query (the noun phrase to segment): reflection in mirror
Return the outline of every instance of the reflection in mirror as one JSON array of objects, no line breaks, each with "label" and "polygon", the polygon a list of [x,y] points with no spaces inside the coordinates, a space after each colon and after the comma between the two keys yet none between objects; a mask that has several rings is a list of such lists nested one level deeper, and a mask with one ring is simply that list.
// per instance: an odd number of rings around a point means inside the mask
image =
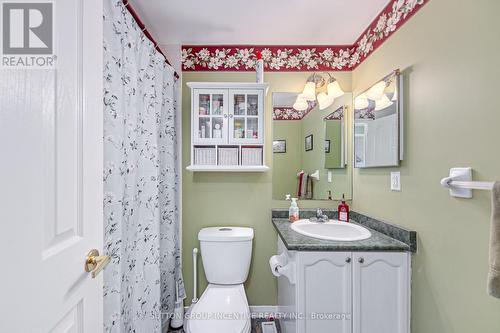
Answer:
[{"label": "reflection in mirror", "polygon": [[346,137],[345,136],[345,106],[341,106],[336,110],[328,115],[324,118],[325,128],[325,162],[324,169],[330,169],[345,168],[346,163],[345,154]]},{"label": "reflection in mirror", "polygon": [[293,106],[297,99],[298,93],[273,93],[273,199],[284,200],[286,193],[301,199],[326,200],[341,200],[343,193],[347,199],[352,198],[352,168],[349,164],[347,141],[349,129],[349,109],[352,109],[352,94],[347,93],[340,97],[336,98],[332,105],[321,111],[315,101],[308,101],[308,108],[302,111],[295,110]]},{"label": "reflection in mirror", "polygon": [[401,132],[400,123],[402,127],[401,114],[402,116],[401,104],[402,88],[399,71],[396,70],[355,98],[354,107],[354,167],[359,168],[398,166],[403,154],[400,152],[401,138]]}]

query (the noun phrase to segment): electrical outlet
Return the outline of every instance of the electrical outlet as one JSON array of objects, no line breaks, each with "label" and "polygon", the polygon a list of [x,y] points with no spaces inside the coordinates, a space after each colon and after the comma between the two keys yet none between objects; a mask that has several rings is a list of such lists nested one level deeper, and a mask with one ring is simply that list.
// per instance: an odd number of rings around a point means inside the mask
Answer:
[{"label": "electrical outlet", "polygon": [[400,172],[391,172],[391,190],[394,191],[401,191],[401,177]]}]

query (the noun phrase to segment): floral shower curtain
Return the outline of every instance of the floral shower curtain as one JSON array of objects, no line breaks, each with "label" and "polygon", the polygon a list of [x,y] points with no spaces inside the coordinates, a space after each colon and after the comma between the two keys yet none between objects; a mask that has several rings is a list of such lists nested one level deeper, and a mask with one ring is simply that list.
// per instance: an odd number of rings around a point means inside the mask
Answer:
[{"label": "floral shower curtain", "polygon": [[145,36],[120,0],[104,0],[104,194],[105,252],[113,258],[104,273],[104,323],[106,332],[160,333],[163,325],[173,311],[176,283],[179,287],[181,298],[185,297],[180,264],[178,206],[179,172],[177,162],[175,80],[173,70]]}]

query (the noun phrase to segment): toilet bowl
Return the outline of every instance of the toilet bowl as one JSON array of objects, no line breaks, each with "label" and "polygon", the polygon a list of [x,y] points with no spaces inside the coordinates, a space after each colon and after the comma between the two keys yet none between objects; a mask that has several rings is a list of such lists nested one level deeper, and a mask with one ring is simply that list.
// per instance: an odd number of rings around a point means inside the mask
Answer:
[{"label": "toilet bowl", "polygon": [[251,261],[252,243],[254,234],[252,228],[232,227],[214,227],[201,229],[198,236],[200,244],[203,266],[209,284],[197,303],[193,305],[187,319],[185,328],[187,333],[249,333],[251,329],[250,311],[243,284],[247,278]]},{"label": "toilet bowl", "polygon": [[248,304],[243,285],[221,285],[209,284],[199,301],[193,306],[187,322],[186,332],[191,333],[249,333],[251,329],[250,313]]}]

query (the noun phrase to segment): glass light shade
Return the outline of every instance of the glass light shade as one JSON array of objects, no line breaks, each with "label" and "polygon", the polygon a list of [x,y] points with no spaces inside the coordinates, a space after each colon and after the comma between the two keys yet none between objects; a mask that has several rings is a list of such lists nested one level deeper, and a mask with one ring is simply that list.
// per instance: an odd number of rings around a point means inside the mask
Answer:
[{"label": "glass light shade", "polygon": [[398,99],[398,90],[396,85],[395,90],[393,96],[391,100],[393,101],[397,101]]},{"label": "glass light shade", "polygon": [[375,101],[379,100],[384,97],[383,96],[386,85],[385,81],[381,81],[379,82],[373,86],[365,93],[367,97],[368,98]]},{"label": "glass light shade", "polygon": [[293,106],[294,109],[300,111],[304,111],[308,109],[309,105],[307,101],[303,98],[301,94],[299,94]]},{"label": "glass light shade", "polygon": [[327,87],[328,96],[334,99],[344,95],[344,91],[341,88],[337,80],[328,84]]},{"label": "glass light shade", "polygon": [[361,109],[365,109],[369,107],[369,102],[365,94],[362,94],[355,98],[355,109],[359,110]]},{"label": "glass light shade", "polygon": [[375,110],[377,111],[382,110],[394,104],[387,96],[388,95],[384,94],[383,95],[379,100],[375,101]]},{"label": "glass light shade", "polygon": [[323,92],[319,94],[318,93],[317,98],[320,110],[323,110],[327,108],[334,103],[334,98],[330,96],[330,94],[327,95],[327,94]]},{"label": "glass light shade", "polygon": [[304,99],[308,101],[312,101],[316,100],[316,84],[313,82],[307,82],[301,95],[302,95]]}]

